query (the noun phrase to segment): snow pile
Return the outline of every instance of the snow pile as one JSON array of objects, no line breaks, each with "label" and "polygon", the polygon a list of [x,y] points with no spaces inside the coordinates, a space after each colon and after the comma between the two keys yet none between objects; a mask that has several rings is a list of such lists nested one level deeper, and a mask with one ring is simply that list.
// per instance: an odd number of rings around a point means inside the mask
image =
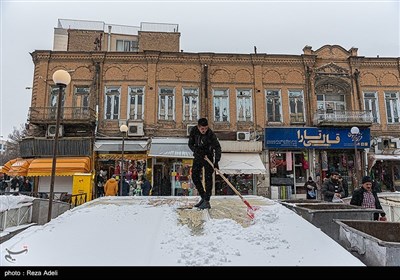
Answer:
[{"label": "snow pile", "polygon": [[29,196],[21,195],[0,195],[0,212],[5,211],[7,210],[21,207],[21,205],[27,203],[32,202],[35,198]]}]

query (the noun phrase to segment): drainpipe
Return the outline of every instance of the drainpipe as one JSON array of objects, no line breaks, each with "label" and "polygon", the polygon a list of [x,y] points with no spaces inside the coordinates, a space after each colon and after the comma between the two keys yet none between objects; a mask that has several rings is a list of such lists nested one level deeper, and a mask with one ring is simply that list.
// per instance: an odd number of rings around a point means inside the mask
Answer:
[{"label": "drainpipe", "polygon": [[204,72],[204,91],[205,103],[206,105],[204,109],[205,113],[205,116],[208,116],[208,65],[206,64],[205,63],[203,68]]},{"label": "drainpipe", "polygon": [[360,111],[363,106],[362,105],[360,89],[359,80],[360,71],[357,69],[355,69],[354,75],[356,88],[356,91],[357,97],[356,99],[358,102],[359,109]]}]

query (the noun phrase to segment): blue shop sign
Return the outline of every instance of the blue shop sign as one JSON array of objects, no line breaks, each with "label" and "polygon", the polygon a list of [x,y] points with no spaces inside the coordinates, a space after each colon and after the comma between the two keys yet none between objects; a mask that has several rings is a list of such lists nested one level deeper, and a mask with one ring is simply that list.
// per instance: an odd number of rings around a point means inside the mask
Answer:
[{"label": "blue shop sign", "polygon": [[[264,149],[279,148],[304,149],[349,149],[354,148],[353,136],[350,131],[350,128],[323,128],[311,127],[285,128],[279,127],[281,128],[265,128],[264,139]],[[370,128],[360,128],[360,132],[357,136],[355,141],[356,141],[357,148],[370,148]]]}]

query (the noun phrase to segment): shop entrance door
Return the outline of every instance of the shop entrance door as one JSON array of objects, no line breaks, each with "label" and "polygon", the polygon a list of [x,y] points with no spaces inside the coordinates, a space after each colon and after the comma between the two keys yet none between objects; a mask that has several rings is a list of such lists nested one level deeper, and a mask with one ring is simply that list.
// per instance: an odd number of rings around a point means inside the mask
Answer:
[{"label": "shop entrance door", "polygon": [[304,162],[305,161],[304,156],[302,152],[294,152],[293,155],[293,159],[294,181],[294,191],[293,193],[296,199],[301,199],[306,198],[306,192],[304,188],[304,185],[307,179],[307,169],[305,169]]},{"label": "shop entrance door", "polygon": [[163,195],[161,194],[163,193],[162,189],[164,174],[164,164],[156,163],[158,164],[154,164],[153,171],[153,190],[152,195],[157,196]]}]

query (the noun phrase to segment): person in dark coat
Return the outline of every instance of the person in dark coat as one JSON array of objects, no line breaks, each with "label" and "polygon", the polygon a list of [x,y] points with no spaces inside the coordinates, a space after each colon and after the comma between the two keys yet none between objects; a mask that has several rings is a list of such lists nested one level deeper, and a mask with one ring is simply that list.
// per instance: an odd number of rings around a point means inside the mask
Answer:
[{"label": "person in dark coat", "polygon": [[332,202],[334,197],[339,200],[343,197],[344,197],[345,194],[340,181],[339,180],[339,176],[338,172],[334,171],[330,173],[330,178],[323,183],[322,188],[322,192],[324,200],[325,201]]},{"label": "person in dark coat", "polygon": [[[210,203],[212,188],[212,178],[215,168],[220,169],[218,164],[221,158],[221,147],[216,135],[208,126],[208,121],[205,117],[198,120],[198,125],[193,127],[190,132],[188,144],[189,147],[193,153],[194,157],[192,169],[192,179],[201,198],[199,202],[193,207],[197,207],[200,209],[207,209],[211,208]],[[202,170],[203,166],[205,169],[205,191],[201,179]],[[215,165],[211,166],[205,159],[205,155]]]},{"label": "person in dark coat", "polygon": [[25,180],[22,184],[19,189],[20,192],[28,193],[32,192],[32,185],[30,181],[28,180],[30,179],[25,179]]},{"label": "person in dark coat", "polygon": [[11,181],[11,189],[13,189],[14,191],[18,188],[17,187],[19,188],[20,184],[20,182],[17,176],[16,176],[12,178]]},{"label": "person in dark coat", "polygon": [[343,198],[346,197],[350,196],[349,195],[348,184],[347,180],[340,175],[339,176],[339,181],[341,182],[343,190],[344,190],[344,194]]},{"label": "person in dark coat", "polygon": [[104,196],[104,186],[105,178],[104,178],[102,173],[101,170],[97,176],[97,197],[101,197]]},{"label": "person in dark coat", "polygon": [[125,179],[127,178],[122,178],[122,196],[128,196],[129,194],[130,187],[129,182]]},{"label": "person in dark coat", "polygon": [[309,199],[316,199],[317,184],[313,180],[311,176],[310,176],[304,186],[304,187],[306,191],[306,198]]},{"label": "person in dark coat", "polygon": [[142,178],[142,187],[141,185],[142,191],[142,195],[144,196],[148,196],[150,195],[150,191],[152,188],[151,184],[150,183],[144,175]]},{"label": "person in dark coat", "polygon": [[[352,205],[360,206],[364,208],[378,209],[382,209],[379,199],[375,190],[372,189],[372,181],[371,177],[367,176],[364,176],[362,180],[362,187],[355,190],[354,190],[350,203]],[[379,213],[374,213],[374,220],[377,220],[386,221],[386,215],[384,212],[380,213],[380,219],[379,217]]]}]

